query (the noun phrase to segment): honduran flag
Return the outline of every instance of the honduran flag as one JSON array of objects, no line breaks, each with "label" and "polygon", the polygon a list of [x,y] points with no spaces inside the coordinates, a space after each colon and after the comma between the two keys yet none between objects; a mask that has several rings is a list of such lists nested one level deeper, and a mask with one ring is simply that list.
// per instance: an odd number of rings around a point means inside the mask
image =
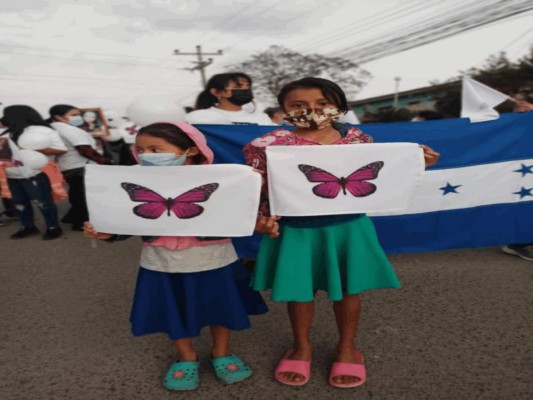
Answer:
[{"label": "honduran flag", "polygon": [[[482,247],[516,243],[533,243],[533,112],[501,115],[499,119],[486,122],[472,123],[467,119],[452,119],[415,122],[368,124],[359,125],[359,129],[373,137],[375,142],[413,142],[428,145],[442,154],[436,166],[427,169],[422,182],[417,190],[412,207],[400,215],[372,216],[380,241],[387,253],[423,252],[449,249]],[[244,163],[242,147],[255,138],[280,127],[265,126],[199,125],[215,155],[215,163]],[[241,257],[253,257],[257,250],[259,234],[249,238],[242,238],[234,240]]]}]

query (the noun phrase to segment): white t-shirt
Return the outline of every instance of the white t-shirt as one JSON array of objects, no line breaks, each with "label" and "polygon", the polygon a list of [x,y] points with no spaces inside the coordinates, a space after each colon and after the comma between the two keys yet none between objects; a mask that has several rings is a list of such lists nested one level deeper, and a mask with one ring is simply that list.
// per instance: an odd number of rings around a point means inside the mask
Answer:
[{"label": "white t-shirt", "polygon": [[96,150],[96,141],[91,135],[91,134],[77,127],[61,122],[53,122],[51,125],[59,134],[67,149],[67,153],[60,155],[57,159],[57,163],[60,170],[63,171],[84,167],[87,163],[91,163],[91,161],[79,153],[75,147],[75,146],[88,145]]},{"label": "white t-shirt", "polygon": [[187,273],[211,270],[227,266],[238,259],[235,249],[231,243],[224,243],[205,246],[198,246],[189,248],[182,250],[171,250],[164,247],[148,246],[144,246],[140,258],[140,265],[144,268],[160,272],[175,273]]},{"label": "white t-shirt", "polygon": [[[51,144],[47,147],[53,149],[66,151],[67,149],[65,145],[56,131],[50,128],[42,126],[28,126],[19,137],[18,142],[23,136],[34,135],[49,135],[51,139]],[[21,167],[12,167],[6,168],[6,174],[9,179],[25,179],[33,177],[41,173],[41,170],[36,170],[23,166]],[[48,160],[54,161],[56,156],[52,155],[47,155]],[[13,141],[11,145],[15,145]]]},{"label": "white t-shirt", "polygon": [[250,112],[243,109],[238,111],[229,111],[220,109],[215,107],[212,107],[207,109],[192,111],[186,115],[186,122],[193,124],[212,124],[229,125],[233,124],[238,125],[275,125],[268,116],[267,114],[260,112]]}]

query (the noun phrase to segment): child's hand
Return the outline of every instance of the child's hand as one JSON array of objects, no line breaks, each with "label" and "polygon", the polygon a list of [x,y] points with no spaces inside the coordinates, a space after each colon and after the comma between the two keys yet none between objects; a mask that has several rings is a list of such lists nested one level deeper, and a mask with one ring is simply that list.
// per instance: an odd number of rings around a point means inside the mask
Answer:
[{"label": "child's hand", "polygon": [[514,112],[526,112],[533,111],[533,104],[527,102],[522,100],[515,102]]},{"label": "child's hand", "polygon": [[421,149],[422,148],[424,153],[425,167],[429,167],[435,165],[441,154],[436,152],[428,146],[424,145],[420,145]]},{"label": "child's hand", "polygon": [[113,236],[112,234],[96,232],[90,221],[85,221],[83,229],[85,237],[92,239],[106,240],[111,238]]},{"label": "child's hand", "polygon": [[274,216],[267,217],[259,216],[256,222],[255,230],[263,234],[268,234],[272,238],[279,237],[279,225],[277,221],[282,217]]}]

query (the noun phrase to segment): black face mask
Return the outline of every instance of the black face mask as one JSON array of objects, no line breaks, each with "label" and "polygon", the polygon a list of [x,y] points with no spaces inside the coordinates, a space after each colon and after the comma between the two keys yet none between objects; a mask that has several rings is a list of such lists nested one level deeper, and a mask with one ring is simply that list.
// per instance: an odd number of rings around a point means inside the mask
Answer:
[{"label": "black face mask", "polygon": [[232,92],[232,96],[227,99],[229,101],[234,104],[234,105],[241,106],[250,102],[253,100],[253,94],[251,89],[233,89]]}]

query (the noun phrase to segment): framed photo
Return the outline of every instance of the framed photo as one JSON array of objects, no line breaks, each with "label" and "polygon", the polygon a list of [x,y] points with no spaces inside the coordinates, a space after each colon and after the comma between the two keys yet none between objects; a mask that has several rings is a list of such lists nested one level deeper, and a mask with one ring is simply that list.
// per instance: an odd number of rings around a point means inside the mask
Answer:
[{"label": "framed photo", "polygon": [[80,109],[81,113],[84,123],[80,128],[81,128],[88,132],[94,137],[102,137],[109,136],[109,127],[101,108],[87,108],[83,109]]}]

